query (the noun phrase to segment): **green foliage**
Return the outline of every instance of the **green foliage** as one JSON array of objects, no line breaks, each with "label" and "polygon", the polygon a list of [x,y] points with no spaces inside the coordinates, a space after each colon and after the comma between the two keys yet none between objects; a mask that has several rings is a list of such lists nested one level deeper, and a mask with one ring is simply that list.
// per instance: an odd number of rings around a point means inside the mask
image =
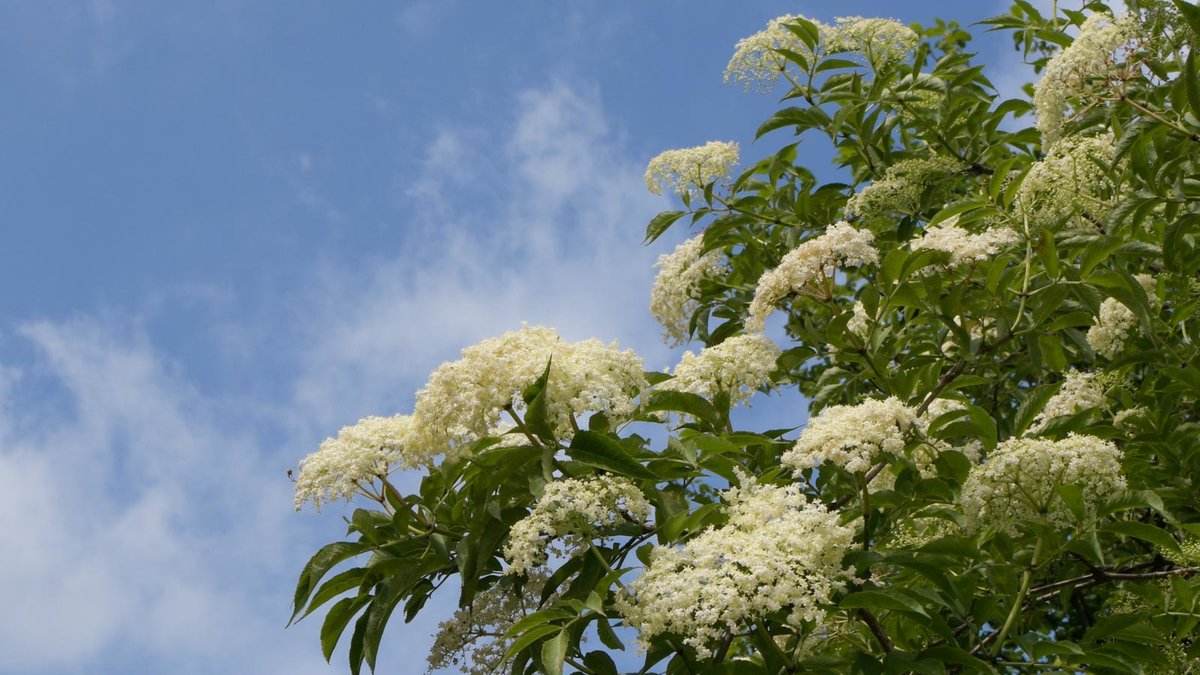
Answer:
[{"label": "green foliage", "polygon": [[[869,473],[831,463],[792,472],[781,461],[796,439],[791,430],[752,433],[731,428],[728,393],[708,397],[661,387],[665,377],[651,377],[634,420],[663,427],[666,441],[652,442],[599,413],[565,442],[546,419],[550,368],[525,390],[524,435],[516,445],[483,438],[466,459],[433,467],[414,495],[401,495],[382,477],[377,507],[354,512],[346,540],[323,547],[303,569],[296,587],[293,621],[328,605],[320,637],[325,657],[347,641],[351,672],[378,666],[384,630],[398,607],[409,622],[446,579],[459,578],[463,609],[504,578],[503,550],[512,526],[527,516],[549,481],[611,475],[632,481],[653,504],[653,520],[609,526],[568,557],[554,560],[537,609],[507,628],[503,653],[507,673],[618,673],[622,597],[656,546],[679,547],[730,518],[719,488],[751,478],[766,484],[796,483],[856,529],[855,545],[842,562],[856,577],[838,592],[821,623],[768,612],[749,625],[729,626],[724,641],[699,650],[684,635],[665,632],[646,637],[643,672],[690,673],[1198,672],[1200,643],[1192,640],[1200,614],[1199,568],[1200,382],[1200,75],[1192,48],[1200,31],[1200,8],[1183,0],[1136,0],[1128,7],[1146,32],[1115,53],[1108,78],[1093,78],[1072,95],[1062,143],[1112,133],[1112,155],[1072,167],[1093,182],[1043,194],[1034,190],[1053,153],[1032,125],[1029,99],[1002,99],[967,47],[971,34],[950,22],[919,29],[920,42],[904,63],[823,48],[823,27],[799,18],[785,27],[799,42],[776,53],[790,76],[782,107],[757,129],[758,137],[793,135],[832,146],[843,182],[822,183],[799,161],[795,142],[752,164],[726,184],[710,183],[684,199],[686,210],[661,212],[646,229],[648,243],[684,221],[702,229],[705,250],[721,250],[728,265],[720,284],[702,284],[691,326],[694,337],[711,347],[742,331],[760,277],[839,219],[872,232],[879,262],[837,270],[820,293],[794,293],[778,307],[787,338],[771,386],[797,389],[810,399],[812,412],[894,396],[923,416],[937,398],[952,398],[959,406],[928,420],[902,453],[882,454]],[[1012,533],[995,523],[971,524],[960,498],[963,487],[1004,441],[1031,436],[1063,440],[1074,433],[1117,444],[1126,490],[1097,496],[1078,483],[1059,483],[1043,512],[1061,508],[1073,525],[1034,520]],[[1092,12],[1110,11],[1103,2],[1045,17],[1025,0],[1016,0],[1009,13],[982,23],[1011,33],[1016,47],[1043,73]],[[955,168],[913,187],[889,206],[847,215],[847,200],[882,183],[898,163],[935,157],[952,160]],[[950,251],[912,246],[933,229],[951,225],[974,234],[1007,227],[1017,243],[956,263]],[[1104,404],[1050,416],[1048,406],[1073,370],[1095,374],[1105,381]],[[1123,346],[1105,354],[1093,332],[1106,314],[1128,317]],[[851,330],[856,301],[871,319],[865,331]],[[916,460],[922,447],[941,448],[931,465]]]}]

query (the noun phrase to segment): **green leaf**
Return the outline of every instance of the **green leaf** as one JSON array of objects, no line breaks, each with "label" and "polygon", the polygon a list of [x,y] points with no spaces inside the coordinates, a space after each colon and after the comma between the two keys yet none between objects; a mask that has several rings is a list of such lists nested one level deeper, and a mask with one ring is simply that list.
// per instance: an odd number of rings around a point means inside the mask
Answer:
[{"label": "green leaf", "polygon": [[548,397],[546,389],[553,360],[552,356],[547,362],[545,370],[534,383],[525,389],[523,396],[527,406],[524,423],[534,435],[544,440],[552,442],[555,436],[553,428],[549,421],[547,406]]},{"label": "green leaf", "polygon": [[589,431],[581,431],[575,434],[567,453],[573,460],[611,472],[635,478],[655,480],[656,476],[638,461],[631,457],[621,442],[607,435]]},{"label": "green leaf", "polygon": [[297,620],[305,618],[316,609],[333,598],[345,592],[360,586],[366,573],[366,568],[356,567],[338,574],[326,581],[313,596],[306,610]]},{"label": "green leaf", "polygon": [[562,675],[562,669],[569,644],[569,633],[565,630],[561,630],[557,635],[544,642],[541,647],[541,661],[544,671],[548,675]]},{"label": "green leaf", "polygon": [[600,651],[591,651],[584,656],[583,663],[596,675],[618,675],[617,667],[614,661],[607,653]]},{"label": "green leaf", "polygon": [[335,542],[322,547],[308,562],[299,576],[294,596],[292,620],[288,623],[294,622],[304,607],[306,602],[321,579],[332,567],[349,558],[369,550],[368,545],[352,542]]},{"label": "green leaf", "polygon": [[1162,551],[1178,553],[1180,549],[1178,543],[1170,533],[1152,525],[1135,521],[1121,520],[1110,524],[1104,529],[1114,532],[1139,539],[1152,544]]},{"label": "green leaf", "polygon": [[647,226],[645,236],[644,244],[649,244],[653,242],[658,238],[677,221],[687,213],[683,211],[664,211],[653,217]]},{"label": "green leaf", "polygon": [[557,625],[542,625],[531,628],[520,634],[505,653],[504,661],[511,659],[527,647],[546,636],[557,632],[561,632],[561,627]]},{"label": "green leaf", "polygon": [[1200,7],[1185,0],[1172,0],[1194,33],[1197,38],[1200,38]]},{"label": "green leaf", "polygon": [[675,412],[689,415],[714,427],[719,426],[720,416],[715,407],[701,396],[692,393],[666,390],[659,390],[651,393],[643,402],[642,409],[647,412]]},{"label": "green leaf", "polygon": [[350,620],[366,605],[371,601],[371,595],[359,595],[361,596],[343,598],[332,606],[326,616],[320,631],[320,640],[324,657],[329,662],[339,640]]},{"label": "green leaf", "polygon": [[929,616],[923,607],[912,598],[904,595],[887,593],[879,591],[867,590],[852,593],[843,598],[839,605],[844,608],[855,609],[859,608],[871,610],[889,610],[915,614],[928,618]]}]

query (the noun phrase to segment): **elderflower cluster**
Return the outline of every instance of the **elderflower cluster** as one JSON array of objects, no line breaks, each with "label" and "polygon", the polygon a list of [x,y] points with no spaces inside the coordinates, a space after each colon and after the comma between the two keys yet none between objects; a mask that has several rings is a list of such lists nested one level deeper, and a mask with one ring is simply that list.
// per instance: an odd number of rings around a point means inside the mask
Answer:
[{"label": "elderflower cluster", "polygon": [[1095,373],[1089,373],[1072,370],[1067,373],[1059,390],[1046,403],[1043,409],[1034,419],[1030,428],[1030,432],[1037,433],[1045,429],[1051,421],[1059,417],[1072,415],[1083,411],[1098,408],[1104,405],[1106,398],[1105,393],[1111,377]]},{"label": "elderflower cluster", "polygon": [[606,475],[598,475],[580,479],[572,478],[547,484],[530,514],[512,527],[503,553],[510,565],[507,574],[520,574],[545,562],[548,551],[556,554],[573,555],[588,545],[592,538],[604,529],[627,522],[643,522],[652,508],[638,487],[627,479]]},{"label": "elderflower cluster", "polygon": [[[1138,320],[1133,312],[1116,298],[1107,298],[1102,302],[1096,322],[1087,332],[1086,339],[1090,347],[1098,354],[1110,360],[1115,358],[1123,351],[1130,336],[1138,325]],[[1157,303],[1154,278],[1148,274],[1140,274],[1135,277],[1142,286],[1152,305]]]},{"label": "elderflower cluster", "polygon": [[924,249],[944,252],[949,254],[948,266],[954,266],[983,261],[992,257],[1021,240],[1021,235],[1008,227],[996,227],[974,234],[959,226],[956,218],[933,226],[926,229],[920,238],[912,242],[911,247],[914,251]]},{"label": "elderflower cluster", "polygon": [[837,405],[826,408],[808,422],[794,446],[783,455],[782,463],[797,473],[828,460],[852,473],[866,472],[884,455],[900,455],[906,446],[908,433],[916,420],[916,411],[894,396],[884,400],[869,399],[857,405]]},{"label": "elderflower cluster", "polygon": [[748,333],[729,338],[717,345],[705,348],[697,355],[689,351],[683,355],[679,364],[675,367],[672,379],[660,384],[659,388],[693,393],[710,398],[719,392],[727,392],[733,405],[748,401],[757,389],[770,382],[770,374],[774,370],[780,350],[771,339],[760,333]]},{"label": "elderflower cluster", "polygon": [[848,332],[865,340],[868,337],[872,320],[861,301],[856,301],[853,307],[851,319],[847,323],[846,328]]},{"label": "elderflower cluster", "polygon": [[674,347],[687,341],[689,334],[689,324],[696,307],[700,284],[705,280],[720,276],[726,269],[723,257],[720,251],[703,252],[703,236],[699,235],[682,243],[671,253],[660,256],[655,265],[659,272],[655,280],[651,295],[650,309],[653,316],[664,328],[663,339]]},{"label": "elderflower cluster", "polygon": [[508,670],[504,657],[516,637],[505,637],[508,630],[519,621],[539,608],[542,591],[549,577],[547,570],[540,568],[527,571],[527,578],[519,588],[514,578],[503,579],[489,588],[476,594],[470,606],[456,610],[451,618],[440,623],[428,658],[428,673],[454,668],[467,675],[490,675]]},{"label": "elderflower cluster", "polygon": [[1017,191],[1017,202],[1033,224],[1042,227],[1050,227],[1058,224],[1065,218],[1075,213],[1102,213],[1106,208],[1105,195],[1112,190],[1112,184],[1105,172],[1105,167],[1113,167],[1116,151],[1112,132],[1089,136],[1070,136],[1055,144],[1041,161],[1036,162],[1029,170]]},{"label": "elderflower cluster", "polygon": [[921,197],[927,189],[962,169],[962,163],[954,158],[934,156],[927,158],[915,158],[902,160],[887,168],[882,176],[851,197],[845,207],[848,214],[861,216],[867,219],[883,217],[896,212],[910,213],[919,206]]},{"label": "elderflower cluster", "polygon": [[800,17],[788,14],[771,20],[765,29],[737,42],[734,54],[725,70],[724,79],[726,83],[741,82],[746,91],[768,92],[773,89],[781,73],[785,72],[791,63],[779,50],[784,50],[798,53],[810,59],[812,55],[808,48],[798,36],[786,27]]},{"label": "elderflower cluster", "polygon": [[391,465],[413,466],[412,458],[407,454],[407,439],[411,425],[411,418],[402,414],[391,417],[367,417],[354,425],[343,427],[336,438],[329,438],[322,442],[318,450],[301,460],[294,493],[295,507],[298,512],[304,503],[309,501],[319,510],[322,504],[342,499],[348,500],[358,493],[360,486],[388,473]]},{"label": "elderflower cluster", "polygon": [[853,542],[854,530],[838,523],[838,514],[817,503],[809,502],[797,485],[778,486],[757,484],[749,477],[741,476],[742,487],[732,487],[723,494],[729,506],[729,520],[723,527],[706,529],[681,548],[656,547],[643,574],[629,585],[628,593],[617,597],[617,608],[630,626],[638,629],[640,642],[646,646],[655,635],[672,633],[703,654],[711,653],[712,646],[728,631],[740,632],[762,617],[786,609],[792,624],[805,620],[820,622],[826,615],[825,607],[850,578],[850,572],[842,569],[842,558]]},{"label": "elderflower cluster", "polygon": [[1137,23],[1131,15],[1116,20],[1109,14],[1097,12],[1089,15],[1080,28],[1080,33],[1073,43],[1052,57],[1046,65],[1042,78],[1035,86],[1033,99],[1037,120],[1037,128],[1042,133],[1043,147],[1051,147],[1061,138],[1069,100],[1086,93],[1089,81],[1106,78],[1115,64],[1114,51],[1134,39],[1138,33]]},{"label": "elderflower cluster", "polygon": [[759,280],[749,311],[749,317],[745,325],[751,330],[762,330],[766,319],[774,310],[776,303],[814,282],[831,278],[837,267],[855,267],[878,262],[878,253],[873,246],[874,235],[867,229],[860,230],[845,222],[839,222],[827,229],[825,233],[800,245],[785,255],[777,267],[764,273]]},{"label": "elderflower cluster", "polygon": [[509,408],[517,415],[526,408],[521,394],[550,367],[544,394],[547,420],[559,439],[572,437],[574,416],[588,412],[600,412],[615,418],[626,417],[635,410],[634,398],[647,386],[642,361],[632,350],[619,351],[615,343],[606,345],[594,339],[573,343],[562,341],[551,328],[527,326],[464,349],[460,360],[446,363],[433,372],[424,388],[417,393],[412,432],[407,449],[413,463],[431,463],[434,457],[443,453],[448,462],[463,456],[472,442],[504,431],[508,422],[503,416]]},{"label": "elderflower cluster", "polygon": [[919,37],[916,32],[896,20],[880,18],[866,18],[855,16],[837,18],[833,26],[822,26],[821,35],[825,50],[830,53],[841,52],[850,52],[863,55],[869,63],[878,68],[903,60],[915,49],[919,41]]},{"label": "elderflower cluster", "polygon": [[664,187],[681,197],[688,196],[695,197],[701,195],[706,185],[727,177],[739,159],[739,145],[734,142],[711,141],[702,146],[664,151],[649,162],[644,177],[647,189],[654,194],[663,194]]},{"label": "elderflower cluster", "polygon": [[1070,527],[1074,520],[1071,510],[1061,498],[1057,489],[1061,486],[1079,487],[1085,515],[1092,514],[1099,502],[1126,488],[1121,465],[1122,453],[1112,442],[1089,436],[1072,434],[1061,440],[1014,438],[1003,442],[989,454],[986,462],[974,467],[963,487],[960,500],[969,530],[979,530],[992,524],[1002,531],[1015,535],[1029,522],[1044,522],[1056,527]]}]

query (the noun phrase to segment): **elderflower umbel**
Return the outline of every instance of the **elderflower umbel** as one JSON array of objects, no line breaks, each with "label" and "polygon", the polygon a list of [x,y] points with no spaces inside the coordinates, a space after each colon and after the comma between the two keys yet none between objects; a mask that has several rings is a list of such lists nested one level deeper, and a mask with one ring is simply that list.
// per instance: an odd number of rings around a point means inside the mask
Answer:
[{"label": "elderflower umbel", "polygon": [[503,579],[487,589],[476,594],[470,606],[456,610],[451,618],[440,623],[428,657],[429,673],[455,667],[466,675],[493,675],[507,670],[504,656],[516,638],[505,638],[507,631],[516,623],[539,608],[542,591],[550,575],[544,568],[529,570],[523,585],[517,589],[515,579]]},{"label": "elderflower umbel", "polygon": [[1056,225],[1072,213],[1085,212],[1096,213],[1105,210],[1105,195],[1113,188],[1104,167],[1112,167],[1115,154],[1114,137],[1110,132],[1090,136],[1070,136],[1055,145],[1046,156],[1031,167],[1017,191],[1017,203],[1035,226],[1049,227]]},{"label": "elderflower umbel", "polygon": [[336,438],[327,438],[320,446],[318,451],[307,456],[300,463],[295,489],[295,508],[299,511],[305,502],[311,501],[318,510],[322,504],[342,499],[348,500],[358,493],[360,486],[388,473],[391,464],[408,467],[415,465],[407,451],[407,439],[411,425],[411,418],[402,414],[391,417],[368,417],[351,426],[343,427]]},{"label": "elderflower umbel", "polygon": [[851,573],[842,569],[842,558],[853,542],[854,530],[838,523],[838,514],[829,512],[822,504],[809,502],[797,485],[759,485],[743,475],[741,487],[732,487],[724,493],[730,519],[724,526],[703,531],[680,548],[656,546],[642,575],[630,584],[627,594],[618,595],[617,608],[629,625],[637,629],[642,646],[661,633],[672,633],[705,655],[726,632],[740,632],[762,617],[786,609],[791,623],[822,620],[835,593],[843,589]]},{"label": "elderflower umbel", "polygon": [[788,14],[772,19],[764,30],[739,41],[724,74],[725,83],[742,82],[746,91],[768,92],[773,89],[780,75],[790,67],[796,67],[779,50],[793,51],[811,59],[812,54],[798,36],[786,27],[800,17]]},{"label": "elderflower umbel", "polygon": [[835,405],[824,409],[810,420],[793,447],[782,456],[782,463],[797,473],[827,460],[852,473],[867,472],[884,454],[899,455],[904,451],[909,430],[916,420],[916,411],[894,396],[884,400],[869,399],[857,405]]},{"label": "elderflower umbel", "polygon": [[[1087,332],[1086,339],[1090,347],[1098,354],[1110,360],[1116,358],[1123,350],[1131,334],[1138,325],[1138,319],[1132,310],[1115,298],[1107,298],[1102,302],[1096,322]],[[1154,287],[1155,281],[1151,275],[1141,273],[1135,277],[1143,287],[1152,306],[1158,302]]]},{"label": "elderflower umbel", "polygon": [[674,347],[688,340],[690,319],[696,308],[700,284],[705,280],[720,276],[725,270],[724,259],[720,251],[703,252],[703,236],[699,235],[682,243],[671,253],[660,256],[655,265],[659,270],[652,289],[650,307],[651,313],[664,328],[663,339]]},{"label": "elderflower umbel", "polygon": [[849,199],[845,207],[848,214],[856,214],[868,219],[886,216],[896,212],[910,213],[919,206],[921,196],[929,187],[961,170],[963,163],[954,158],[936,156],[927,158],[917,158],[902,160],[887,168],[882,176],[868,185]]},{"label": "elderflower umbel", "polygon": [[749,400],[757,389],[770,382],[770,373],[774,370],[780,350],[771,339],[760,333],[750,333],[732,337],[717,345],[703,348],[698,356],[689,351],[684,354],[674,371],[672,379],[660,384],[659,388],[693,393],[710,398],[720,391],[729,393],[731,404],[735,405]]},{"label": "elderflower umbel", "polygon": [[520,574],[546,561],[547,551],[570,556],[587,547],[593,537],[604,529],[627,522],[643,522],[652,508],[638,487],[626,479],[605,474],[580,479],[572,478],[548,483],[530,514],[512,527],[503,554],[510,565],[507,574]]},{"label": "elderflower umbel", "polygon": [[878,262],[878,254],[873,245],[874,235],[868,230],[860,230],[845,222],[839,222],[829,227],[824,234],[801,244],[785,255],[777,267],[764,273],[759,280],[749,311],[749,317],[745,325],[751,330],[763,330],[766,318],[774,311],[776,303],[790,295],[800,291],[810,284],[831,278],[838,267],[855,267]]},{"label": "elderflower umbel", "polygon": [[1051,421],[1058,417],[1071,415],[1103,406],[1106,399],[1105,392],[1108,378],[1098,374],[1072,370],[1067,373],[1059,390],[1046,403],[1042,411],[1036,416],[1031,425],[1030,432],[1037,433],[1045,429]]},{"label": "elderflower umbel", "polygon": [[462,358],[435,369],[425,387],[417,393],[412,433],[406,453],[426,464],[442,453],[448,462],[463,456],[471,442],[501,432],[508,407],[519,416],[525,408],[521,393],[541,376],[550,363],[550,371],[545,393],[547,420],[559,439],[572,437],[574,416],[589,412],[601,412],[618,419],[630,415],[636,407],[633,400],[646,386],[642,360],[631,350],[620,351],[615,344],[606,345],[594,339],[574,343],[562,341],[551,328],[526,326],[462,350]]},{"label": "elderflower umbel", "polygon": [[1075,518],[1056,490],[1060,486],[1075,486],[1080,489],[1085,515],[1093,513],[1100,502],[1126,488],[1121,465],[1122,453],[1112,442],[1089,436],[1072,434],[1059,441],[1033,438],[1014,438],[1003,442],[989,454],[986,461],[971,470],[960,497],[968,529],[977,530],[993,524],[1000,530],[1015,535],[1029,522],[1044,522],[1056,527],[1070,527]]},{"label": "elderflower umbel", "polygon": [[1020,240],[1021,236],[1013,230],[1005,227],[992,228],[977,234],[973,234],[956,224],[948,221],[927,228],[920,238],[912,242],[911,247],[914,251],[923,249],[941,251],[949,254],[948,266],[954,266],[987,260]]},{"label": "elderflower umbel", "polygon": [[823,46],[828,53],[849,52],[863,55],[869,63],[878,68],[903,60],[915,49],[919,41],[919,36],[911,29],[896,20],[880,18],[866,18],[856,16],[837,18],[834,26],[822,26],[821,34]]},{"label": "elderflower umbel", "polygon": [[654,194],[662,194],[665,187],[681,197],[688,195],[694,197],[701,195],[706,185],[727,177],[739,159],[739,145],[733,142],[711,141],[702,146],[665,151],[652,159],[648,164],[644,177],[647,189]]},{"label": "elderflower umbel", "polygon": [[1137,36],[1138,26],[1134,18],[1128,15],[1116,20],[1107,13],[1098,12],[1089,15],[1080,28],[1080,33],[1072,43],[1051,58],[1046,65],[1042,78],[1035,86],[1033,100],[1037,118],[1037,128],[1042,134],[1044,147],[1053,146],[1060,139],[1069,100],[1085,93],[1090,80],[1106,78],[1115,63],[1114,52]]}]

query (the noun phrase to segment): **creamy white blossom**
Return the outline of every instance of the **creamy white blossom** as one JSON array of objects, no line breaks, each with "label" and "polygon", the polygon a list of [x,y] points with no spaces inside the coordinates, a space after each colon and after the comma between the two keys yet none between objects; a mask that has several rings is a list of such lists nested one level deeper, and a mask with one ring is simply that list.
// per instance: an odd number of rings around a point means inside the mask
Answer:
[{"label": "creamy white blossom", "polygon": [[1116,63],[1114,52],[1134,39],[1139,31],[1135,19],[1129,15],[1116,19],[1106,13],[1098,12],[1089,15],[1080,28],[1080,33],[1072,43],[1053,56],[1046,65],[1042,78],[1035,86],[1033,99],[1037,120],[1037,127],[1042,134],[1044,148],[1052,146],[1061,138],[1066,113],[1070,100],[1086,94],[1091,80],[1106,79]]},{"label": "creamy white blossom", "polygon": [[504,557],[510,564],[507,574],[520,574],[545,562],[549,553],[572,555],[585,548],[596,535],[607,528],[626,522],[643,522],[652,508],[638,487],[627,479],[606,475],[598,475],[580,479],[572,478],[548,483],[530,514],[512,527],[504,548]]},{"label": "creamy white blossom", "polygon": [[1059,390],[1048,400],[1043,409],[1035,418],[1029,430],[1035,434],[1045,429],[1054,418],[1072,415],[1083,411],[1102,407],[1106,399],[1105,393],[1111,378],[1100,374],[1072,370],[1066,373],[1065,378]]},{"label": "creamy white blossom", "polygon": [[1064,439],[1013,438],[1003,442],[989,454],[985,462],[973,468],[962,490],[960,498],[968,529],[977,530],[991,525],[1011,534],[1019,533],[1027,522],[1041,522],[1063,528],[1071,526],[1075,518],[1056,490],[1060,486],[1076,486],[1080,490],[1085,514],[1093,513],[1098,503],[1125,489],[1125,482],[1121,465],[1122,453],[1112,442],[1089,436],[1072,434]]},{"label": "creamy white blossom", "polygon": [[529,570],[522,586],[518,587],[515,578],[503,579],[482,592],[477,593],[470,606],[456,610],[451,618],[440,623],[428,658],[428,673],[454,667],[467,675],[490,675],[505,672],[507,663],[504,656],[517,637],[504,637],[510,627],[539,608],[543,589],[549,577],[548,571],[543,568]]},{"label": "creamy white blossom", "polygon": [[762,330],[766,319],[774,310],[777,303],[788,296],[801,291],[811,284],[831,279],[836,268],[855,267],[878,262],[878,253],[873,246],[874,235],[868,230],[855,228],[847,222],[839,222],[829,227],[824,234],[801,244],[785,255],[777,267],[764,273],[759,279],[746,323],[749,330]]},{"label": "creamy white blossom", "polygon": [[648,163],[644,178],[647,189],[654,194],[662,194],[665,188],[682,197],[686,195],[699,196],[708,184],[726,178],[739,160],[739,145],[733,142],[711,141],[702,146],[664,151]]},{"label": "creamy white blossom", "polygon": [[954,266],[987,260],[1021,240],[1021,235],[1008,227],[994,227],[975,234],[957,225],[957,218],[927,228],[919,238],[912,242],[911,247],[914,251],[923,249],[941,251],[949,254],[948,266]]},{"label": "creamy white blossom", "polygon": [[[1086,339],[1090,347],[1098,354],[1110,360],[1116,358],[1124,349],[1129,338],[1135,331],[1139,322],[1134,312],[1116,298],[1107,298],[1102,302],[1096,322],[1087,332]],[[1143,287],[1152,306],[1157,304],[1154,278],[1147,274],[1140,274],[1135,277]]]},{"label": "creamy white blossom", "polygon": [[547,420],[559,439],[572,437],[574,416],[598,411],[617,419],[630,415],[635,407],[634,399],[646,385],[642,360],[631,350],[619,350],[615,343],[607,345],[593,339],[575,343],[563,341],[551,328],[527,326],[464,349],[459,360],[443,364],[431,375],[425,387],[417,393],[412,430],[405,453],[414,463],[429,464],[442,453],[448,462],[463,456],[471,442],[508,429],[507,408],[520,416],[526,408],[521,394],[551,366],[545,393]]},{"label": "creamy white blossom", "polygon": [[905,59],[916,47],[920,38],[912,29],[893,19],[852,17],[838,17],[833,26],[820,26],[823,49],[828,53],[849,52],[863,55],[867,61],[877,67],[882,67]]},{"label": "creamy white blossom", "polygon": [[720,391],[728,392],[732,405],[748,401],[758,388],[770,383],[770,374],[774,370],[780,350],[771,339],[760,333],[748,333],[729,338],[717,345],[705,348],[697,355],[689,351],[683,355],[679,364],[675,367],[672,379],[660,384],[659,388],[693,393],[710,398]]},{"label": "creamy white blossom", "polygon": [[651,313],[664,328],[663,339],[674,347],[688,340],[690,319],[696,308],[700,285],[705,280],[721,276],[726,270],[724,258],[720,251],[703,252],[703,235],[698,235],[680,244],[672,253],[660,256],[655,265],[659,270],[652,289],[650,307]]},{"label": "creamy white blossom", "polygon": [[704,654],[728,631],[740,632],[760,618],[780,610],[788,610],[790,622],[822,621],[835,593],[843,589],[851,574],[841,566],[844,555],[853,542],[854,530],[839,523],[839,517],[820,504],[809,502],[797,485],[759,485],[743,475],[741,487],[732,487],[724,493],[730,519],[724,526],[707,529],[680,547],[656,547],[643,574],[629,585],[627,594],[617,595],[617,608],[629,624],[638,630],[643,647],[657,634],[672,633]]},{"label": "creamy white blossom", "polygon": [[852,317],[847,323],[846,328],[848,332],[866,340],[870,331],[870,324],[874,321],[868,314],[862,302],[856,301],[852,310]]},{"label": "creamy white blossom", "polygon": [[765,29],[739,41],[735,48],[735,52],[725,71],[724,78],[727,83],[741,82],[747,91],[769,92],[773,89],[780,75],[789,68],[799,69],[777,50],[797,52],[808,58],[812,58],[812,53],[799,37],[786,27],[800,17],[788,14],[771,20]]},{"label": "creamy white blossom", "polygon": [[1022,213],[1036,226],[1049,227],[1059,224],[1064,218],[1076,213],[1101,214],[1107,210],[1107,199],[1114,187],[1105,170],[1114,166],[1115,149],[1113,134],[1107,132],[1089,136],[1074,135],[1066,138],[1052,147],[1045,157],[1030,168],[1017,191],[1017,202]]},{"label": "creamy white blossom", "polygon": [[411,417],[402,415],[390,417],[367,417],[352,425],[343,427],[336,438],[327,438],[316,451],[301,460],[295,487],[295,506],[298,511],[309,500],[318,510],[322,504],[342,499],[348,500],[360,492],[359,487],[387,475],[392,465],[411,467],[413,462],[407,451],[407,442],[411,426]]},{"label": "creamy white blossom", "polygon": [[869,399],[857,405],[835,405],[824,409],[810,420],[793,447],[782,456],[782,464],[797,472],[829,461],[852,473],[866,472],[885,455],[900,455],[906,446],[909,432],[917,418],[915,409],[906,405],[894,396],[884,400]]},{"label": "creamy white blossom", "polygon": [[870,219],[886,216],[895,213],[911,213],[919,206],[921,197],[926,190],[964,168],[962,162],[954,158],[934,156],[926,158],[915,158],[902,160],[888,167],[882,176],[868,185],[849,199],[845,208],[847,213]]}]

